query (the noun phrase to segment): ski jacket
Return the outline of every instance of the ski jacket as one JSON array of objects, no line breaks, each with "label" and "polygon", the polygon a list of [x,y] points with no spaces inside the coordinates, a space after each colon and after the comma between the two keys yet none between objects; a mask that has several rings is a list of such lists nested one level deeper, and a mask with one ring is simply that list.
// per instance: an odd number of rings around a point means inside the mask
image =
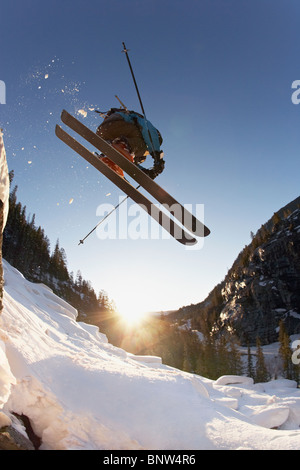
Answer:
[{"label": "ski jacket", "polygon": [[147,120],[140,114],[134,111],[128,111],[121,109],[115,108],[111,108],[107,113],[107,117],[104,119],[112,120],[121,117],[124,121],[137,127],[141,133],[145,144],[149,152],[153,157],[156,152],[160,154],[160,147],[162,143],[162,138],[160,132],[153,126],[151,122]]},{"label": "ski jacket", "polygon": [[148,152],[154,160],[154,167],[150,170],[143,169],[150,177],[154,178],[164,170],[164,161],[162,157],[163,154],[160,147],[163,140],[159,131],[153,126],[151,122],[147,120],[141,115],[135,112],[117,108],[111,108],[105,115],[103,123],[98,127],[97,132],[104,139],[112,142],[118,139],[125,140],[129,147],[130,152],[134,154],[134,160],[136,164],[142,163],[145,159]]},{"label": "ski jacket", "polygon": [[162,140],[161,136],[158,130],[153,126],[151,122],[147,120],[141,115],[133,111],[128,112],[124,111],[118,111],[118,113],[124,120],[124,121],[138,125],[142,133],[143,138],[149,152],[152,155],[157,152],[159,153]]}]

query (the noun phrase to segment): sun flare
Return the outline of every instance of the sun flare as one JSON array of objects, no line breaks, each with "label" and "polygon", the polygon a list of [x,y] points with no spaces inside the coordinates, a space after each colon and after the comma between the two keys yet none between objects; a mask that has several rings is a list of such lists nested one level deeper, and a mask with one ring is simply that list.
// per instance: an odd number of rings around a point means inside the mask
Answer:
[{"label": "sun flare", "polygon": [[144,317],[145,317],[145,313],[143,313],[140,307],[131,305],[133,306],[125,306],[119,309],[119,313],[121,317],[125,322],[127,324],[133,326],[131,325],[136,325],[141,322]]}]

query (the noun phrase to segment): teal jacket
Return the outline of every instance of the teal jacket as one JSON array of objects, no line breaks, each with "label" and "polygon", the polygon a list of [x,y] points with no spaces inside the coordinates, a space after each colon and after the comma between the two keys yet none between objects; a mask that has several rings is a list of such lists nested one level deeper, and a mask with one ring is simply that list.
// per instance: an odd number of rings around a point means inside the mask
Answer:
[{"label": "teal jacket", "polygon": [[118,110],[117,113],[121,115],[124,120],[139,126],[144,140],[148,150],[151,155],[155,154],[156,152],[160,153],[160,146],[162,142],[161,136],[158,130],[153,126],[151,122],[147,120],[141,115],[133,111],[127,112]]}]

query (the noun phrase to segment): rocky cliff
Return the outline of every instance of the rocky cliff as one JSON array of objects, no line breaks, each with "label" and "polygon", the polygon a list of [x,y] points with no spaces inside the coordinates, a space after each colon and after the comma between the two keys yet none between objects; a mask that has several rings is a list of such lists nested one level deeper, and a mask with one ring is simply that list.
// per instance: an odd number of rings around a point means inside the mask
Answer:
[{"label": "rocky cliff", "polygon": [[300,209],[298,208],[291,212],[291,206],[295,207],[295,201],[289,206],[285,210],[274,214],[273,218],[264,226],[260,230],[253,239],[251,245],[245,248],[226,278],[221,292],[224,304],[219,317],[219,327],[233,328],[243,343],[249,341],[253,344],[258,336],[264,344],[278,340],[278,329],[279,321],[283,320],[289,334],[300,333]]},{"label": "rocky cliff", "polygon": [[208,328],[216,332],[230,331],[235,333],[242,345],[255,344],[258,336],[264,345],[278,340],[279,323],[282,319],[289,334],[300,334],[300,196],[292,202],[275,213],[272,218],[259,229],[256,235],[252,235],[252,242],[242,250],[222,283],[215,287],[208,297],[201,303],[180,309],[174,316],[178,318],[191,319],[193,328],[203,331]]}]

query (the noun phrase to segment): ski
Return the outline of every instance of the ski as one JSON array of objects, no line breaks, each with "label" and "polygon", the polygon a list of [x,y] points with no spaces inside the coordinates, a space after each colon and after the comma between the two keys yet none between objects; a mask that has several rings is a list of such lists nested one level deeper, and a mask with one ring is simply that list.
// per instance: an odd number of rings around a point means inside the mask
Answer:
[{"label": "ski", "polygon": [[56,125],[55,132],[57,137],[82,157],[99,171],[135,202],[139,205],[179,242],[185,245],[193,245],[198,242],[196,239],[186,232],[178,225],[165,213],[159,209],[145,196],[141,193],[125,179],[119,175],[103,162],[101,160],[98,156],[94,154],[67,133],[58,125]]},{"label": "ski", "polygon": [[210,234],[210,230],[183,206],[132,162],[131,162],[124,156],[103,139],[88,128],[65,110],[63,110],[61,116],[62,122],[81,136],[108,157],[130,176],[161,204],[163,204],[185,228],[196,236],[205,237]]}]

